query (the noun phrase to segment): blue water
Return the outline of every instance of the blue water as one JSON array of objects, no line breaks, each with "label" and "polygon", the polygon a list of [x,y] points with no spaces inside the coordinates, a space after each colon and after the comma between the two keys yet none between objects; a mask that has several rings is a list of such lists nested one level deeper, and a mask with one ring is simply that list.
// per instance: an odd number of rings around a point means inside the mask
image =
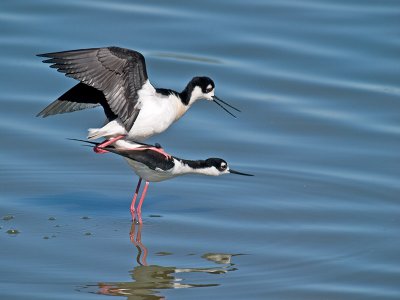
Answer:
[{"label": "blue water", "polygon": [[[400,206],[399,201],[400,151],[400,3],[396,1],[319,1],[315,0],[247,1],[97,1],[3,0],[0,5],[0,141],[0,299],[109,299],[105,295],[131,299],[400,299]],[[152,85],[181,90],[194,75],[207,75],[215,80],[217,95],[243,110],[237,120],[205,100],[195,104],[186,116],[164,133],[148,141],[159,142],[172,154],[189,159],[223,157],[237,170],[253,173],[256,177],[224,176],[216,178],[190,176],[151,185],[143,208],[144,226],[131,228],[129,206],[137,179],[122,158],[111,155],[99,155],[65,138],[85,138],[87,128],[101,126],[105,117],[100,109],[46,118],[35,118],[36,113],[76,83],[43,64],[35,54],[39,53],[111,45],[131,48],[144,53]],[[135,229],[132,242],[129,232]]]}]

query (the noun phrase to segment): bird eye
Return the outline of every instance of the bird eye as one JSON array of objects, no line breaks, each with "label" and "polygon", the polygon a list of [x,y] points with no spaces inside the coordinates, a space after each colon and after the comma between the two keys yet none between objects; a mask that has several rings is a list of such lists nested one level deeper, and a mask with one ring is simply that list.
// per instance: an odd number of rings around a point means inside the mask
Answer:
[{"label": "bird eye", "polygon": [[222,162],[220,166],[220,170],[222,170],[222,171],[226,169],[227,168],[227,164],[223,163]]},{"label": "bird eye", "polygon": [[206,93],[208,93],[212,91],[214,89],[212,88],[207,88],[206,91]]}]

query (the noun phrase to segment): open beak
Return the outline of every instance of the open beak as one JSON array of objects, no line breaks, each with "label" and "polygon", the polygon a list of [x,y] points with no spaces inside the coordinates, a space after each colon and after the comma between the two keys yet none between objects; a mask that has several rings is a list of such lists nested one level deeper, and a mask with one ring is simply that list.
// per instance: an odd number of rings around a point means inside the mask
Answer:
[{"label": "open beak", "polygon": [[246,176],[253,176],[255,175],[249,174],[248,174],[240,172],[230,169],[229,168],[229,172],[233,174],[236,174]]},{"label": "open beak", "polygon": [[234,117],[236,118],[237,117],[226,108],[221,104],[223,104],[237,111],[237,112],[241,112],[240,110],[234,107],[221,99],[216,96],[213,96],[213,102],[214,102],[229,114]]}]

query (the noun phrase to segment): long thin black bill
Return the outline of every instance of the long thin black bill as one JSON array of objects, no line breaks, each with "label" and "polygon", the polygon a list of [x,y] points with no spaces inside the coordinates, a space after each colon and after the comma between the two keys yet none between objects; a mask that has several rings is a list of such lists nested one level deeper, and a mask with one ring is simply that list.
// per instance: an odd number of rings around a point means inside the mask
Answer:
[{"label": "long thin black bill", "polygon": [[95,145],[95,146],[101,144],[99,143],[93,142],[85,140],[71,138],[67,138],[67,140],[76,141],[83,142],[88,144]]},{"label": "long thin black bill", "polygon": [[219,106],[229,114],[235,118],[237,118],[236,116],[224,107],[218,102],[216,101],[218,100],[214,99],[213,102],[217,104]]},{"label": "long thin black bill", "polygon": [[225,101],[216,96],[213,96],[213,99],[216,100],[220,101],[221,102],[231,108],[237,111],[237,112],[241,112],[240,110],[231,105]]},{"label": "long thin black bill", "polygon": [[246,176],[255,176],[251,174],[248,174],[240,172],[230,169],[229,168],[229,172],[235,174]]}]

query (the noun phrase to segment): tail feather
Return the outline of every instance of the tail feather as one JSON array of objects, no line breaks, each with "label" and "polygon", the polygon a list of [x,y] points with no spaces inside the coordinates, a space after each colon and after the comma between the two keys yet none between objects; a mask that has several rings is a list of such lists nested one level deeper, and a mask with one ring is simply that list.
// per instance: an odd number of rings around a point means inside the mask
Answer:
[{"label": "tail feather", "polygon": [[88,131],[88,137],[86,137],[90,140],[92,140],[100,138],[106,135],[107,133],[102,130],[101,128],[89,128]]}]

